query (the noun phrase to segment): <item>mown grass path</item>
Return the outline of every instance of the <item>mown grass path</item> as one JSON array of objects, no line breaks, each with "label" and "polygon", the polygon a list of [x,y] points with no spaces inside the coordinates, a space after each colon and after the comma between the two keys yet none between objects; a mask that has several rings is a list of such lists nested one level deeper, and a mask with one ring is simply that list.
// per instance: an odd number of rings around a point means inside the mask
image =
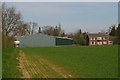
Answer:
[{"label": "mown grass path", "polygon": [[25,64],[27,64],[28,63],[25,55],[21,50],[19,53],[19,60],[18,58],[19,62],[19,66],[18,66],[20,70],[21,74],[22,72],[23,78],[30,78],[30,76],[25,66]]},{"label": "mown grass path", "polygon": [[26,56],[26,54],[20,50],[19,57],[19,66],[21,73],[22,71],[23,78],[69,78],[73,76],[67,71],[61,67],[51,62],[46,59],[43,59],[42,57],[34,55],[35,56]]},{"label": "mown grass path", "polygon": [[18,60],[19,55],[18,52],[19,54],[19,49],[11,48],[5,48],[7,49],[3,49],[2,53],[3,51],[2,56],[2,78],[20,78],[22,75],[20,71],[19,70],[18,65],[19,61]]}]

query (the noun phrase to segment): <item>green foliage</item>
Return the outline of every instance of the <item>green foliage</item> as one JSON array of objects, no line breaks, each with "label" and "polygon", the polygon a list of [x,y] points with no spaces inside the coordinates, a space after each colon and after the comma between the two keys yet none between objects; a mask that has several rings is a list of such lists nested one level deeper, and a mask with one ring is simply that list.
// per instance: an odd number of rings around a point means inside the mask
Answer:
[{"label": "green foliage", "polygon": [[[109,36],[110,34],[110,39],[112,40],[114,44],[120,44],[120,25],[119,23],[117,29],[116,26],[114,26],[110,27],[110,31]],[[112,37],[111,38],[111,36],[112,36]]]},{"label": "green foliage", "polygon": [[13,37],[6,36],[5,34],[2,34],[2,48],[7,48],[14,47],[14,42],[15,38]]},{"label": "green foliage", "polygon": [[120,24],[118,24],[117,31],[117,36],[119,36],[120,38]]},{"label": "green foliage", "polygon": [[84,45],[85,43],[85,41],[83,35],[80,35],[79,39],[79,43],[80,45]]},{"label": "green foliage", "polygon": [[82,39],[82,33],[81,29],[79,30],[74,34],[73,39],[73,43],[75,44],[79,44],[80,46],[82,42],[80,41],[84,41]]},{"label": "green foliage", "polygon": [[73,39],[73,43],[76,44],[83,45],[87,45],[87,33],[86,32],[82,33],[81,29],[79,30],[78,31],[78,32],[74,34]]},{"label": "green foliage", "polygon": [[18,60],[15,58],[18,58],[18,54],[19,50],[17,49],[9,48],[3,49],[3,50],[2,54],[3,52],[2,57],[2,78],[20,78],[21,77],[21,73],[19,71],[18,66],[17,68],[18,64]]},{"label": "green foliage", "polygon": [[63,47],[57,46],[59,47],[44,47],[28,48],[22,48],[22,49],[26,54],[27,55],[31,55],[32,58],[32,55],[41,56],[44,58],[57,64],[64,67],[68,72],[69,70],[71,74],[75,76],[72,77],[87,78],[114,78],[118,77],[118,46],[79,46],[73,47],[71,46],[67,47]]},{"label": "green foliage", "polygon": [[116,36],[117,32],[116,28],[117,27],[113,26],[112,25],[110,35],[112,36]]},{"label": "green foliage", "polygon": [[119,41],[118,43],[120,44],[120,24],[119,23],[117,30],[118,41]]},{"label": "green foliage", "polygon": [[109,40],[114,42],[112,43],[115,45],[117,45],[119,41],[119,40],[117,36],[109,36]]},{"label": "green foliage", "polygon": [[0,31],[0,80],[2,77],[2,33]]},{"label": "green foliage", "polygon": [[82,40],[82,45],[88,45],[87,41],[88,37],[88,35],[85,31],[83,34],[82,32],[82,37],[83,35]]}]

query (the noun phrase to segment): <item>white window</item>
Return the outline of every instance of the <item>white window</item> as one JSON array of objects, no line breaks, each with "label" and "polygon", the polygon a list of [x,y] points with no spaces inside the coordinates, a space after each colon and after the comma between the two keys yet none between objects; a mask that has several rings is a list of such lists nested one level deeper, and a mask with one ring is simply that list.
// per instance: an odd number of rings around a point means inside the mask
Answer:
[{"label": "white window", "polygon": [[102,42],[97,42],[98,45],[102,45]]},{"label": "white window", "polygon": [[97,37],[97,40],[102,40],[102,37]]},{"label": "white window", "polygon": [[106,40],[105,42],[104,40],[103,44],[107,44]]},{"label": "white window", "polygon": [[102,45],[102,42],[99,42],[99,45]]},{"label": "white window", "polygon": [[100,43],[101,42],[97,42],[98,46]]},{"label": "white window", "polygon": [[91,42],[91,45],[95,45],[95,42]]},{"label": "white window", "polygon": [[95,38],[91,38],[91,40],[95,40]]}]

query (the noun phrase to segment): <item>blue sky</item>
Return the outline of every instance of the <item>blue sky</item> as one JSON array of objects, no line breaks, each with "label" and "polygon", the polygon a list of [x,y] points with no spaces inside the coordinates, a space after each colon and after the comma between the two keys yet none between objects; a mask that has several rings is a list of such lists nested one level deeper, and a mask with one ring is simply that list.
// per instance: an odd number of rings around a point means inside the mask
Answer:
[{"label": "blue sky", "polygon": [[118,23],[118,7],[117,2],[12,2],[10,3],[11,2],[7,3],[8,6],[12,6],[16,7],[17,11],[20,11],[22,15],[22,19],[27,22],[37,22],[41,28],[42,27],[48,25],[55,26],[61,23],[62,29],[63,29],[68,33],[77,31],[78,29],[82,29],[82,31],[95,32],[104,31],[102,30],[106,31],[110,26]]}]

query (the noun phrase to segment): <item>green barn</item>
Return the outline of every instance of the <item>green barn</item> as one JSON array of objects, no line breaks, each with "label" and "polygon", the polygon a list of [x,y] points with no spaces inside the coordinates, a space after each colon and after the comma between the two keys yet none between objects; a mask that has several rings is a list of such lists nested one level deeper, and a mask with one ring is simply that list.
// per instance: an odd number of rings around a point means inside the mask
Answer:
[{"label": "green barn", "polygon": [[61,45],[72,45],[73,43],[73,39],[72,38],[60,37],[56,37],[56,46]]}]

